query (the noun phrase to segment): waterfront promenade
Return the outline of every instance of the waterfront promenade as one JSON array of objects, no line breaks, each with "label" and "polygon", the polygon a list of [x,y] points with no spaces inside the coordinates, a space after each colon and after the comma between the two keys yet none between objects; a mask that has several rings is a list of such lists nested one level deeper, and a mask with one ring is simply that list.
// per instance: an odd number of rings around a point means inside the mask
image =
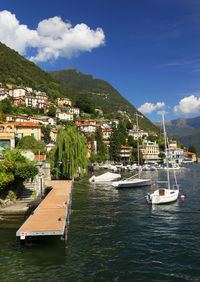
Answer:
[{"label": "waterfront promenade", "polygon": [[47,187],[52,187],[52,189],[46,197],[31,215],[19,229],[16,234],[16,236],[20,236],[20,239],[24,239],[29,236],[60,235],[60,236],[64,235],[65,231],[67,231],[67,225],[69,221],[69,216],[71,207],[72,193],[72,181],[66,180],[57,180],[55,181],[48,181],[46,184]]}]

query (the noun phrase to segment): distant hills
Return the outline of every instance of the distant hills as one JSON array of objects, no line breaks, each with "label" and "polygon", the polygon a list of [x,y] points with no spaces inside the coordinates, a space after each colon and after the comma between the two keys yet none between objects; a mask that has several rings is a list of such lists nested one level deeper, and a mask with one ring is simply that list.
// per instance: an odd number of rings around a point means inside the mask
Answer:
[{"label": "distant hills", "polygon": [[[111,112],[121,114],[127,116],[133,120],[135,120],[135,113],[138,112],[134,106],[129,102],[111,85],[107,82],[103,80],[99,79],[94,79],[93,75],[88,75],[84,74],[73,68],[65,69],[65,70],[49,72],[52,76],[54,78],[65,84],[69,87],[76,90],[83,95],[87,95],[91,99],[105,111],[109,114]],[[139,124],[141,128],[146,130],[157,131],[158,129],[153,123],[145,117],[139,120]]]},{"label": "distant hills", "polygon": [[[35,64],[26,59],[15,51],[0,43],[0,82],[22,87],[31,87],[34,89],[46,92],[52,102],[59,97],[66,97],[71,98],[74,103],[78,100],[80,101],[84,97],[88,96],[91,101],[95,102],[97,106],[99,106],[108,113],[113,113],[119,115],[126,116],[134,120],[135,118],[136,108],[130,103],[115,89],[107,82],[99,79],[94,79],[92,75],[86,75],[81,73],[75,69],[70,69],[53,72],[46,72],[41,69]],[[141,129],[152,131],[156,131],[159,129],[150,121],[145,117],[141,119],[139,124]]]},{"label": "distant hills", "polygon": [[[182,118],[174,120],[170,120],[166,122],[166,129],[169,136],[172,136],[176,138],[187,147],[191,146],[191,145],[195,146],[198,152],[200,152],[200,116],[193,118]],[[154,125],[161,127],[163,123],[158,122]]]}]

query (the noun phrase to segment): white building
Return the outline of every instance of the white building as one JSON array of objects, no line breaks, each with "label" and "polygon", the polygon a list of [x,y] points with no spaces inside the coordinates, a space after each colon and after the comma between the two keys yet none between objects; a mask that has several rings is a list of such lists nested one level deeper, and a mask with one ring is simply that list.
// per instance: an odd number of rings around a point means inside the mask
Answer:
[{"label": "white building", "polygon": [[4,100],[4,99],[9,97],[9,93],[6,91],[0,91],[0,101]]},{"label": "white building", "polygon": [[26,90],[22,88],[18,88],[20,89],[13,89],[9,91],[10,96],[14,97],[12,98],[24,97],[26,94]]},{"label": "white building", "polygon": [[133,136],[133,139],[136,140],[139,138],[147,137],[148,136],[148,132],[146,132],[142,130],[129,130],[129,131],[128,135],[131,136]]},{"label": "white building", "polygon": [[71,113],[62,112],[58,112],[57,114],[56,112],[56,117],[60,119],[60,120],[64,120],[73,121],[73,114]]},{"label": "white building", "polygon": [[85,133],[92,133],[96,131],[97,125],[96,125],[89,123],[87,124],[81,124],[79,127],[80,131],[84,132]]},{"label": "white building", "polygon": [[80,108],[71,107],[70,109],[69,107],[69,112],[73,114],[76,114],[78,117],[80,113]]},{"label": "white building", "polygon": [[36,108],[45,108],[46,106],[46,100],[42,98],[37,98],[33,96],[25,96],[24,99],[26,106],[28,106]]},{"label": "white building", "polygon": [[159,150],[159,146],[156,142],[152,142],[147,140],[143,140],[143,144],[141,145],[140,146],[140,150],[142,153],[144,162],[147,163],[156,163],[160,161],[159,155],[160,151]]},{"label": "white building", "polygon": [[103,130],[102,128],[103,138],[105,140],[106,140],[110,138],[112,133],[112,129],[108,129],[110,128],[106,129],[104,128]]}]

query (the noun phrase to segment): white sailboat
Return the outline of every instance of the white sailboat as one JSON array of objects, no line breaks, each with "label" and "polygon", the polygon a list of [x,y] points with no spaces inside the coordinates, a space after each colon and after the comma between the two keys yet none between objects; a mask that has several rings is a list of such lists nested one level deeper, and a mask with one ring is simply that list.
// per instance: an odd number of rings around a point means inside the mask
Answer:
[{"label": "white sailboat", "polygon": [[[179,185],[177,184],[176,173],[175,175],[175,171],[173,168],[174,183],[173,187],[171,187],[169,171],[169,163],[168,156],[166,153],[166,162],[167,166],[166,167],[167,177],[167,181],[162,181],[166,183],[167,183],[167,188],[160,188],[153,192],[152,194],[148,193],[146,197],[148,203],[153,205],[156,204],[165,204],[173,202],[177,200],[178,199],[179,191]],[[165,144],[165,153],[167,150],[167,140],[166,131],[165,127],[164,114],[162,115],[163,123],[164,138]]]},{"label": "white sailboat", "polygon": [[[151,184],[151,179],[146,179],[140,178],[141,169],[139,159],[139,142],[137,138],[137,144],[138,162],[138,174],[130,177],[124,180],[113,182],[112,185],[117,188],[134,188],[139,187],[150,186]],[[138,115],[136,112],[137,129],[137,130],[139,129],[138,124]],[[138,175],[138,178],[135,177]]]}]

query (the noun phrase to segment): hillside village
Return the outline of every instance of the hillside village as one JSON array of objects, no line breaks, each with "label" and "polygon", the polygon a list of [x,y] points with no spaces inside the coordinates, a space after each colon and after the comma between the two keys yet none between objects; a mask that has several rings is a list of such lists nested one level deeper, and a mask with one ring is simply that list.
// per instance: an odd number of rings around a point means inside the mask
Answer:
[{"label": "hillside village", "polygon": [[[24,114],[22,115],[5,114],[5,120],[0,122],[0,147],[2,152],[5,149],[14,149],[16,145],[16,138],[20,139],[26,136],[31,136],[38,141],[44,141],[43,128],[48,126],[50,138],[49,143],[45,142],[47,153],[55,147],[57,134],[59,129],[67,124],[74,125],[78,128],[80,134],[85,136],[87,140],[88,158],[97,153],[97,140],[95,140],[95,133],[99,127],[102,132],[102,137],[108,153],[109,149],[111,136],[115,129],[119,127],[120,119],[105,119],[103,110],[99,108],[95,108],[96,118],[91,118],[77,107],[73,107],[72,101],[68,98],[57,98],[55,102],[49,101],[48,94],[42,91],[35,90],[29,87],[23,88],[15,88],[11,85],[2,86],[1,83],[0,92],[0,102],[9,98],[13,105],[19,106],[23,106],[30,109],[38,109],[41,114],[30,116]],[[137,128],[136,124],[131,123],[130,127],[126,128],[128,138],[124,144],[121,144],[118,161],[122,162],[124,164],[128,164],[134,160],[131,156],[132,156],[133,145],[128,141],[133,140],[140,140],[140,150],[144,164],[154,164],[162,162],[162,147],[160,146],[158,141],[160,137],[158,132],[148,132],[141,129]],[[181,163],[186,160],[192,161],[196,161],[196,154],[188,152],[184,147],[180,148],[176,141],[172,140],[169,143],[168,155],[177,163]],[[55,110],[54,114],[50,113],[50,108]]]}]

